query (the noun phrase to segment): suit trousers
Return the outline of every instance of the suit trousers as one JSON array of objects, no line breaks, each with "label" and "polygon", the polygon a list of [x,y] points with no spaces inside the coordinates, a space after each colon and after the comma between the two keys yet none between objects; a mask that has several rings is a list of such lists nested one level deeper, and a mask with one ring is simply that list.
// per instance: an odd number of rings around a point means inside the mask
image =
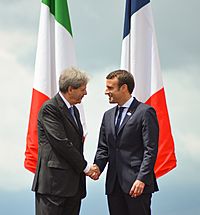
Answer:
[{"label": "suit trousers", "polygon": [[143,194],[138,197],[134,198],[130,196],[130,195],[123,192],[118,181],[118,179],[116,179],[115,186],[113,192],[107,196],[108,204],[110,215],[123,215],[121,214],[128,215],[151,215],[151,207],[150,209],[151,204],[151,200],[152,194]]},{"label": "suit trousers", "polygon": [[78,195],[71,197],[61,197],[49,195],[42,194],[36,193],[35,197],[36,201],[36,215],[79,215],[81,203],[81,197],[79,193]]}]

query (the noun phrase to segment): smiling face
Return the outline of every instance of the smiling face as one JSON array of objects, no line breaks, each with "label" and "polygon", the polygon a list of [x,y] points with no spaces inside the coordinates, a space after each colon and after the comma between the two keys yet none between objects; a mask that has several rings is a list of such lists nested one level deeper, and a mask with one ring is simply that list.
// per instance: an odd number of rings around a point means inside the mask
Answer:
[{"label": "smiling face", "polygon": [[84,84],[82,85],[78,88],[72,88],[71,85],[68,89],[67,95],[67,99],[71,105],[75,105],[76,104],[81,103],[82,98],[86,95],[87,95],[87,91],[86,89],[87,85]]},{"label": "smiling face", "polygon": [[124,102],[123,101],[124,89],[125,85],[121,85],[123,86],[119,87],[118,79],[119,78],[115,77],[112,79],[106,79],[106,87],[105,94],[108,95],[109,99],[109,103],[116,103],[120,105]]}]

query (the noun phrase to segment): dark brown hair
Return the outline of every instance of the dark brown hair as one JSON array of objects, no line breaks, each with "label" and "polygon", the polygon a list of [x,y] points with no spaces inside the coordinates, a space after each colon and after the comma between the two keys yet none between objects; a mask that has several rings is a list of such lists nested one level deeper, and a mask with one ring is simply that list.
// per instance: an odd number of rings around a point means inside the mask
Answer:
[{"label": "dark brown hair", "polygon": [[127,71],[125,70],[118,70],[114,71],[110,73],[106,76],[106,79],[112,79],[116,77],[118,80],[118,85],[119,89],[122,85],[126,84],[129,92],[130,94],[132,93],[135,86],[134,79],[133,75]]}]

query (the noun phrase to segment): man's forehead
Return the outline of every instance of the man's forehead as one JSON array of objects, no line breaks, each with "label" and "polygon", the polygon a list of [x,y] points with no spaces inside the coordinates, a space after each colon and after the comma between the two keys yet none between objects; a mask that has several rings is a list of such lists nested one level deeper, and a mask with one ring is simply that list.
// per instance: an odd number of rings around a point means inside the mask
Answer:
[{"label": "man's forehead", "polygon": [[77,88],[73,88],[72,86],[72,88],[76,90],[82,90],[87,88],[87,84],[85,84],[81,85],[81,86]]},{"label": "man's forehead", "polygon": [[106,84],[109,85],[115,85],[116,84],[117,86],[118,82],[118,81],[117,77],[115,77],[111,79],[106,79]]}]

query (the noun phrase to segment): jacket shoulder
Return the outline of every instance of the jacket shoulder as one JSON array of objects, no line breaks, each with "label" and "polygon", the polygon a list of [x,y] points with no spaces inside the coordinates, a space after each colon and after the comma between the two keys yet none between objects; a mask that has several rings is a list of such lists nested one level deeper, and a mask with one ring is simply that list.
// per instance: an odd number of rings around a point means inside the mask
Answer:
[{"label": "jacket shoulder", "polygon": [[114,106],[114,107],[109,109],[106,111],[105,111],[104,115],[108,115],[114,112],[115,110],[116,112],[116,106]]},{"label": "jacket shoulder", "polygon": [[41,109],[44,109],[49,106],[55,106],[56,104],[55,98],[54,97],[50,99],[46,101],[45,101],[41,107]]},{"label": "jacket shoulder", "polygon": [[55,97],[52,98],[44,102],[40,109],[39,114],[40,117],[44,112],[53,112],[57,110],[58,108],[58,104]]},{"label": "jacket shoulder", "polygon": [[138,104],[138,109],[140,110],[147,111],[151,111],[155,112],[155,109],[151,106],[147,104],[140,102],[139,106]]}]

